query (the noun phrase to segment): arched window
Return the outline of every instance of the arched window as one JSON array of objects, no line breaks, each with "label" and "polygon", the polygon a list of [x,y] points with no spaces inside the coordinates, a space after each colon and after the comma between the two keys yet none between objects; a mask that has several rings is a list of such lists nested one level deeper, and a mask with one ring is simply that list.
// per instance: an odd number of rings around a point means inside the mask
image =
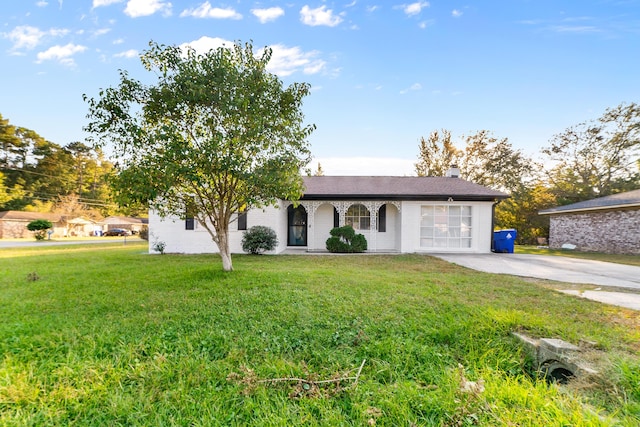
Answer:
[{"label": "arched window", "polygon": [[346,213],[345,218],[345,225],[350,225],[356,230],[370,230],[370,212],[364,205],[360,204],[354,204],[349,207]]}]

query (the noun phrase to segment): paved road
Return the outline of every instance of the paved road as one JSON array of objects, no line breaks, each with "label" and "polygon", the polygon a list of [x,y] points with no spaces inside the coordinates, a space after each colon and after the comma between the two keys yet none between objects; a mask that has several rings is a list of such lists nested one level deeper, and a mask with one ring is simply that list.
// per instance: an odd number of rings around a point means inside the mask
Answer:
[{"label": "paved road", "polygon": [[579,296],[629,308],[640,310],[640,267],[596,261],[587,260],[558,256],[523,254],[493,254],[440,254],[434,255],[444,260],[472,269],[485,272],[538,278],[562,282],[597,285],[603,287],[623,288],[629,291],[622,292],[604,291],[596,291],[580,292]]},{"label": "paved road", "polygon": [[[6,240],[0,239],[0,248],[22,247],[35,246],[51,246],[75,244],[86,244],[105,243],[124,242],[126,238],[122,237],[109,237],[99,238],[99,237],[95,239],[81,240],[64,240],[64,239],[37,241],[29,239],[27,240]],[[127,236],[126,241],[140,241],[139,237],[135,236]]]}]

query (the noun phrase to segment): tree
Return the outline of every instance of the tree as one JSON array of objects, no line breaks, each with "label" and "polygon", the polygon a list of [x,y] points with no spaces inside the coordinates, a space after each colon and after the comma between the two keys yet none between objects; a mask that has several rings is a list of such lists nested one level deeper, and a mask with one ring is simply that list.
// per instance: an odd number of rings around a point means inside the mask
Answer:
[{"label": "tree", "polygon": [[5,180],[4,174],[0,171],[0,206],[2,206],[6,203],[12,199],[11,195],[9,194],[8,189],[4,184]]},{"label": "tree", "polygon": [[0,113],[0,169],[7,169],[13,165],[12,157],[15,147],[19,145],[20,141],[16,133],[16,127],[10,124],[9,119],[4,119]]},{"label": "tree", "polygon": [[519,150],[515,150],[507,138],[497,138],[490,132],[486,130],[482,130],[464,138],[465,146],[458,165],[461,171],[461,176],[472,182],[506,192],[517,192],[530,177],[532,169],[532,161]]},{"label": "tree", "polygon": [[34,237],[35,235],[36,240],[45,240],[45,234],[46,230],[50,229],[54,226],[50,221],[42,219],[32,221],[27,225],[27,229],[34,232]]},{"label": "tree", "polygon": [[440,132],[434,130],[426,140],[421,138],[419,149],[419,160],[415,165],[415,169],[418,176],[444,176],[451,165],[457,165],[460,169],[461,177],[469,181],[503,191],[516,191],[520,188],[531,173],[531,160],[518,150],[514,150],[507,138],[498,139],[485,129],[463,138],[464,148],[459,150],[452,141],[450,131],[444,129]]},{"label": "tree", "polygon": [[229,245],[229,226],[235,212],[276,203],[279,198],[295,201],[302,195],[303,186],[300,170],[311,160],[307,139],[316,126],[303,124],[302,100],[310,91],[310,85],[303,83],[294,83],[285,88],[277,77],[265,70],[273,52],[267,48],[259,55],[254,55],[252,43],[236,43],[228,48],[222,47],[200,55],[190,48],[183,50],[176,46],[165,46],[150,42],[150,48],[140,56],[145,70],[156,73],[157,81],[152,85],[146,85],[130,77],[126,71],[120,71],[120,85],[100,91],[98,99],[88,98],[90,123],[84,128],[92,135],[91,142],[100,147],[113,142],[117,156],[116,170],[111,180],[116,200],[122,205],[147,201],[161,216],[174,215],[185,217],[186,206],[191,202],[194,209],[194,217],[209,233],[219,249],[224,271],[233,270]]},{"label": "tree", "polygon": [[444,176],[451,165],[458,164],[462,154],[455,146],[451,139],[451,131],[444,129],[440,132],[436,130],[431,132],[428,138],[421,137],[418,156],[419,160],[415,165],[415,169],[417,176]]},{"label": "tree", "polygon": [[542,181],[536,181],[523,186],[511,194],[511,198],[502,201],[496,206],[495,213],[495,224],[497,228],[514,228],[518,231],[517,236],[517,242],[521,244],[537,244],[536,237],[549,237],[549,217],[537,214],[541,210],[557,206],[556,199],[547,186]]},{"label": "tree", "polygon": [[640,184],[640,165],[637,160],[640,153],[640,106],[632,102],[631,104],[621,104],[614,108],[607,109],[601,117],[595,120],[578,124],[553,137],[550,145],[541,151],[546,155],[546,163],[553,166],[546,171],[548,182],[561,205],[568,204],[638,188]]}]

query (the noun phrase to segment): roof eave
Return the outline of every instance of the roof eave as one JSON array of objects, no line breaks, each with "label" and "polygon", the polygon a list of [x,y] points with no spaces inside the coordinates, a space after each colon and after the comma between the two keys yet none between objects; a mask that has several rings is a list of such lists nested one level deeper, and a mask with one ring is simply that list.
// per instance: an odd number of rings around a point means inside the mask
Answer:
[{"label": "roof eave", "polygon": [[581,212],[585,212],[601,210],[607,210],[616,209],[629,208],[640,207],[640,203],[631,203],[629,204],[623,204],[604,206],[589,207],[573,209],[557,210],[545,210],[537,212],[540,215],[546,215],[559,214]]},{"label": "roof eave", "polygon": [[374,195],[352,194],[322,194],[320,195],[303,195],[300,200],[315,200],[319,201],[338,200],[387,200],[400,201],[404,200],[411,201],[417,201],[421,200],[430,201],[447,201],[451,199],[454,201],[493,201],[506,199],[511,196],[505,195],[459,195],[453,194],[449,195],[445,194],[437,195]]}]

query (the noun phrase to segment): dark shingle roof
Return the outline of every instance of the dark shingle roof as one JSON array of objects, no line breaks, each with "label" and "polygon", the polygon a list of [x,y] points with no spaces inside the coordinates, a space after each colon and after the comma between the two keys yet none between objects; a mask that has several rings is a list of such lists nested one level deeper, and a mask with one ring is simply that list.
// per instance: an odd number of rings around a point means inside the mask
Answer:
[{"label": "dark shingle roof", "polygon": [[455,200],[478,201],[488,201],[509,198],[507,194],[458,178],[444,177],[409,177],[387,176],[312,176],[303,178],[306,188],[302,200],[355,199],[424,200],[446,200],[451,197]]},{"label": "dark shingle roof", "polygon": [[41,219],[45,219],[53,222],[57,222],[61,221],[62,217],[60,214],[48,213],[36,212],[14,211],[4,211],[0,213],[0,219],[6,220],[23,221],[29,221]]},{"label": "dark shingle roof", "polygon": [[580,211],[586,211],[621,208],[636,207],[640,207],[640,189],[631,191],[603,197],[593,199],[572,204],[543,210],[538,213],[541,215],[546,215],[560,213],[566,213]]}]

